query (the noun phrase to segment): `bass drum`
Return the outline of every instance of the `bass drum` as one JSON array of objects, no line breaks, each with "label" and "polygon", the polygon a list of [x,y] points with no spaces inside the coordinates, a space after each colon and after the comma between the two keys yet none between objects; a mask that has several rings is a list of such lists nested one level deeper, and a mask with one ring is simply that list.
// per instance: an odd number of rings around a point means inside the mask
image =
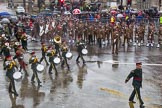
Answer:
[{"label": "bass drum", "polygon": [[66,58],[69,60],[71,60],[73,55],[72,54],[71,52],[67,52],[66,54]]},{"label": "bass drum", "polygon": [[14,80],[18,81],[18,82],[22,80],[22,73],[20,72],[14,72],[13,76]]},{"label": "bass drum", "polygon": [[60,64],[61,60],[59,57],[55,57],[57,58],[54,58],[54,63],[56,64]]},{"label": "bass drum", "polygon": [[83,55],[87,55],[88,54],[88,50],[86,49],[82,49],[82,53]]},{"label": "bass drum", "polygon": [[42,73],[44,69],[44,65],[40,64],[38,64],[36,68],[38,73]]}]

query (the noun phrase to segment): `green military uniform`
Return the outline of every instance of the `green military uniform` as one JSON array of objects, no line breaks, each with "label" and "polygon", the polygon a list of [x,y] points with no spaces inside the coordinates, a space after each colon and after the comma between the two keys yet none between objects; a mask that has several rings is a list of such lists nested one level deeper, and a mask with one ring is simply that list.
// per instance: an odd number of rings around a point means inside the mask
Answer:
[{"label": "green military uniform", "polygon": [[[142,108],[144,107],[142,107],[144,103],[142,99],[141,100],[140,87],[142,87],[142,69],[141,68],[137,68],[133,70],[132,70],[128,76],[127,77],[125,81],[126,82],[128,82],[133,76],[133,81],[132,86],[133,84],[134,89],[129,99],[129,101],[133,102],[135,95],[137,95],[137,99],[138,98],[140,103],[140,107]],[[141,66],[141,63],[139,63],[135,65],[139,65],[140,64]]]},{"label": "green military uniform", "polygon": [[56,57],[56,51],[52,49],[53,50],[50,50],[47,54],[47,55],[49,58],[50,65],[49,68],[49,74],[52,74],[52,72],[51,72],[53,68],[55,70],[55,74],[57,77],[58,73],[54,62],[54,58]]},{"label": "green military uniform", "polygon": [[[14,61],[6,61],[5,63],[5,67],[7,70],[6,75],[9,79],[10,82],[9,87],[9,93],[14,93],[15,96],[18,96],[18,94],[15,87],[15,83],[14,80],[13,75],[15,71],[15,66],[17,69],[16,62]],[[13,88],[13,92],[12,90]]]},{"label": "green military uniform", "polygon": [[36,76],[37,83],[38,81],[38,86],[42,86],[40,84],[41,82],[39,78],[38,79],[37,69],[36,68],[38,64],[38,58],[34,55],[33,54],[34,53],[30,53],[32,54],[30,58],[29,60],[29,64],[31,64],[31,69],[33,70],[33,74],[31,80],[32,83],[36,82],[34,80]]}]

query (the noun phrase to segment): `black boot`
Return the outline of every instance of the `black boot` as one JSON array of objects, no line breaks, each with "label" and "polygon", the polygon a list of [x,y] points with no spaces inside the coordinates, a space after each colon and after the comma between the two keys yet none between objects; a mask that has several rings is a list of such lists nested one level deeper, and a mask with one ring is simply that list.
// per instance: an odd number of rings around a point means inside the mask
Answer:
[{"label": "black boot", "polygon": [[18,96],[18,93],[16,92],[13,93],[15,94],[13,95]]},{"label": "black boot", "polygon": [[146,107],[142,104],[141,106],[140,104],[140,108],[144,108]]}]

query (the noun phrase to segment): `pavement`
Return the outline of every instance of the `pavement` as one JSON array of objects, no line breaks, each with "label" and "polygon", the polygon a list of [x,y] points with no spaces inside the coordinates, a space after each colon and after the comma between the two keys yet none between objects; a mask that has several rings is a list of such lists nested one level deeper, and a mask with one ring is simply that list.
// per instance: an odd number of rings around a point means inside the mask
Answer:
[{"label": "pavement", "polygon": [[[45,62],[41,62],[45,67],[45,70],[43,72],[38,74],[40,79],[42,82],[42,87],[37,87],[37,83],[33,84],[32,85],[31,80],[32,72],[29,64],[27,71],[28,71],[30,77],[24,77],[24,73],[22,80],[16,83],[16,88],[18,92],[19,96],[15,98],[14,96],[8,94],[8,83],[5,76],[5,72],[2,65],[3,63],[1,58],[0,61],[0,102],[1,108],[45,108],[83,108],[129,108],[128,98],[131,93],[133,89],[130,81],[125,85],[125,79],[132,69],[133,70],[135,67],[135,62],[140,61],[145,65],[142,66],[143,72],[143,86],[141,90],[141,94],[145,104],[146,108],[162,108],[162,81],[161,83],[162,77],[161,69],[162,71],[162,66],[156,64],[162,64],[162,48],[157,48],[155,47],[151,48],[144,46],[139,47],[137,46],[125,47],[121,47],[118,55],[112,55],[110,46],[106,46],[102,48],[98,48],[97,46],[88,45],[88,54],[84,57],[86,61],[86,65],[83,65],[82,62],[77,65],[75,61],[77,56],[76,47],[72,45],[70,47],[73,54],[73,58],[67,62],[70,64],[70,71],[68,71],[66,67],[62,69],[59,63],[57,66],[58,74],[57,78],[54,74],[50,75],[48,73],[48,68],[45,64]],[[28,47],[30,51],[34,50],[39,59],[41,58],[40,42],[29,42]],[[28,62],[29,58],[29,54],[26,52],[24,61]],[[136,103],[135,108],[139,108],[139,101],[135,98]],[[12,52],[10,53],[13,55],[15,54]]]},{"label": "pavement", "polygon": [[[124,83],[125,79],[131,70],[135,69],[135,62],[140,61],[144,64],[162,64],[161,58],[161,49],[153,48],[149,48],[145,46],[139,47],[131,47],[124,50],[122,47],[118,55],[112,55],[109,45],[101,49],[96,46],[89,46],[88,49],[89,52],[87,56],[84,56],[87,62],[84,66],[82,62],[77,65],[75,61],[77,54],[75,47],[71,46],[73,57],[69,62],[71,71],[67,71],[67,68],[62,69],[60,65],[57,66],[58,72],[59,74],[57,78],[54,74],[50,75],[48,73],[48,67],[46,67],[42,74],[40,72],[39,76],[42,82],[42,87],[38,88],[36,83],[34,86],[30,81],[32,73],[29,65],[28,67],[29,77],[23,77],[23,80],[19,82],[16,82],[16,88],[19,94],[19,95],[15,100],[15,104],[12,103],[13,99],[11,99],[7,91],[8,83],[5,78],[5,72],[0,68],[0,93],[1,91],[0,98],[1,96],[0,103],[3,108],[8,108],[12,106],[22,106],[19,108],[45,108],[43,107],[51,108],[55,107],[56,108],[114,108],[129,108],[128,99],[133,89],[130,80],[128,84]],[[143,86],[141,90],[142,97],[147,108],[162,108],[162,92],[161,73],[162,67],[154,65],[143,65]],[[39,42],[35,43],[30,42],[29,47],[30,50],[35,50],[36,54],[39,58],[41,57],[40,44]],[[28,62],[29,56],[28,52],[25,55],[25,61]],[[136,101],[135,108],[139,106],[138,100],[134,100]],[[109,61],[118,61],[119,64],[114,63]],[[2,68],[2,62],[1,60],[0,65]],[[45,65],[45,62],[42,63]]]}]

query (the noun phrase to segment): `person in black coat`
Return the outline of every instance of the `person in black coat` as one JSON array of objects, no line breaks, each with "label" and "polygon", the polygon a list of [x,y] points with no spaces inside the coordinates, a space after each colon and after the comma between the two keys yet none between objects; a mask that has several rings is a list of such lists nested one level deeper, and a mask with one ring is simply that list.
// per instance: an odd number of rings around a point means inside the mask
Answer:
[{"label": "person in black coat", "polygon": [[61,65],[62,69],[63,68],[65,63],[69,71],[70,69],[69,64],[68,64],[66,55],[68,51],[68,47],[66,43],[66,41],[64,41],[61,48],[62,54],[63,59]]},{"label": "person in black coat", "polygon": [[137,95],[137,97],[139,100],[140,104],[140,108],[144,108],[143,104],[144,104],[143,100],[142,100],[140,92],[140,88],[142,87],[142,67],[141,69],[142,63],[136,63],[136,69],[132,70],[128,76],[127,77],[125,81],[126,84],[133,76],[133,81],[132,86],[133,84],[134,89],[129,99],[130,102],[135,103],[134,100],[135,95]]},{"label": "person in black coat", "polygon": [[3,63],[4,69],[5,71],[5,63],[7,59],[5,58],[8,56],[10,56],[10,49],[12,48],[9,47],[9,43],[7,42],[6,41],[2,47],[1,52],[0,50],[0,54],[1,56],[3,52],[4,58],[5,56]]},{"label": "person in black coat", "polygon": [[85,49],[85,43],[80,37],[78,41],[76,44],[77,48],[78,56],[76,60],[77,63],[79,63],[79,58],[81,58],[83,62],[84,65],[85,63],[85,61],[83,57],[82,50],[84,47]]},{"label": "person in black coat", "polygon": [[21,38],[21,43],[24,50],[27,51],[28,50],[27,45],[27,37],[25,32],[23,32]]},{"label": "person in black coat", "polygon": [[32,83],[35,83],[34,79],[36,78],[37,82],[38,82],[38,86],[42,86],[40,84],[41,82],[39,78],[37,73],[37,69],[36,68],[39,62],[38,63],[38,58],[36,57],[35,52],[31,52],[31,54],[30,52],[31,56],[29,60],[29,64],[31,64],[31,69],[33,70],[33,74],[31,80]]},{"label": "person in black coat", "polygon": [[15,67],[18,69],[17,65],[16,67],[16,62],[12,60],[11,56],[7,56],[6,58],[5,65],[6,71],[7,69],[6,75],[9,80],[10,84],[9,82],[9,88],[8,92],[11,93],[12,93],[16,96],[18,96],[18,94],[15,87],[15,83],[14,80],[13,75],[15,71]]},{"label": "person in black coat", "polygon": [[54,62],[54,59],[57,55],[55,49],[50,46],[48,48],[49,50],[47,54],[47,55],[49,58],[50,65],[49,68],[49,72],[48,70],[49,74],[52,74],[52,72],[51,72],[53,68],[55,70],[55,74],[57,77],[58,73]]},{"label": "person in black coat", "polygon": [[46,58],[46,54],[48,50],[44,43],[41,43],[42,47],[41,46],[42,56],[39,62],[41,63],[44,59],[45,60],[47,67],[49,65]]}]

